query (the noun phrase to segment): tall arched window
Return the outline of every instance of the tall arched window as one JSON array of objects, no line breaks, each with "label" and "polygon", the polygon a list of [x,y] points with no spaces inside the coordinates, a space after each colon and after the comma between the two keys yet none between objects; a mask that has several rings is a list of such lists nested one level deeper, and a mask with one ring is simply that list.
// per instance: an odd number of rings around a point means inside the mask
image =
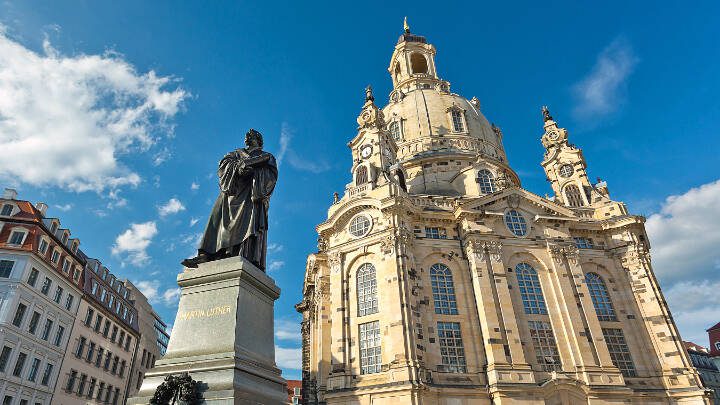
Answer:
[{"label": "tall arched window", "polygon": [[357,272],[357,290],[358,312],[358,316],[362,316],[377,313],[378,311],[377,284],[375,267],[371,263],[366,263],[361,265]]},{"label": "tall arched window", "polygon": [[418,53],[413,53],[411,56],[411,65],[413,74],[424,74],[428,73],[428,67],[426,58],[422,54]]},{"label": "tall arched window", "polygon": [[569,184],[565,189],[565,194],[568,205],[572,207],[579,207],[584,205],[582,197],[579,188],[574,184]]},{"label": "tall arched window", "polygon": [[400,128],[400,122],[398,121],[394,121],[390,123],[389,127],[389,131],[391,135],[395,141],[399,141],[401,133]]},{"label": "tall arched window", "polygon": [[590,272],[585,275],[585,278],[588,289],[599,320],[602,321],[616,321],[617,319],[613,305],[606,285],[601,277],[596,273]]},{"label": "tall arched window", "polygon": [[540,282],[536,271],[533,267],[526,263],[519,263],[515,268],[515,269],[525,314],[547,314],[547,311]]},{"label": "tall arched window", "polygon": [[358,186],[367,183],[368,179],[368,171],[366,166],[359,166],[356,172],[356,185]]},{"label": "tall arched window", "polygon": [[461,110],[457,109],[453,109],[451,112],[451,116],[453,128],[454,132],[463,132],[464,130],[464,126],[463,113]]},{"label": "tall arched window", "polygon": [[400,64],[396,62],[395,67],[394,73],[395,77],[396,82],[397,81],[399,76],[400,76],[401,72]]},{"label": "tall arched window", "polygon": [[478,172],[478,176],[477,180],[480,189],[480,193],[485,194],[490,194],[495,192],[495,188],[494,177],[490,171],[486,169],[483,169]]},{"label": "tall arched window", "polygon": [[431,266],[430,270],[431,284],[435,310],[435,314],[443,314],[454,315],[458,314],[456,298],[451,270],[443,264],[438,263]]}]

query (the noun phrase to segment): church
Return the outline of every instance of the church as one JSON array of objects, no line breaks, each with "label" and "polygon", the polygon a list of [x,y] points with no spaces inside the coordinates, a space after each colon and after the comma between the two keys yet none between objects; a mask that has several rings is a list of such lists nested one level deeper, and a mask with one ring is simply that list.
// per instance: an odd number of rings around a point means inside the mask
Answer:
[{"label": "church", "polygon": [[591,404],[707,404],[710,400],[685,352],[677,328],[653,272],[644,217],[630,214],[625,204],[611,198],[606,182],[590,182],[582,150],[571,143],[571,135],[555,121],[547,107],[542,108],[542,167],[555,195],[544,198],[522,188],[520,179],[508,162],[501,130],[483,117],[478,100],[453,93],[449,82],[442,79],[435,66],[436,48],[423,36],[411,33],[407,24],[393,51],[388,69],[393,85],[387,105],[379,108],[370,87],[359,115],[357,135],[349,142],[351,181],[328,209],[327,219],[317,226],[319,250],[307,258],[302,301],[295,307],[302,315],[303,359],[303,403],[348,405]]}]

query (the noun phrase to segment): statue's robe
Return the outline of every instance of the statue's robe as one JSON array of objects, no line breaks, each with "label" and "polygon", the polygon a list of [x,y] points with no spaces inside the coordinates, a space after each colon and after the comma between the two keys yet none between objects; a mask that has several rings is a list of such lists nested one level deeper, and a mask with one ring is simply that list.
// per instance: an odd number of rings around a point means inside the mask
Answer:
[{"label": "statue's robe", "polygon": [[249,152],[244,148],[229,153],[220,161],[218,170],[220,193],[212,209],[199,250],[210,257],[223,257],[233,255],[239,255],[247,259],[261,269],[265,270],[267,243],[268,215],[269,198],[275,187],[278,173],[275,159],[270,153],[257,149]]}]

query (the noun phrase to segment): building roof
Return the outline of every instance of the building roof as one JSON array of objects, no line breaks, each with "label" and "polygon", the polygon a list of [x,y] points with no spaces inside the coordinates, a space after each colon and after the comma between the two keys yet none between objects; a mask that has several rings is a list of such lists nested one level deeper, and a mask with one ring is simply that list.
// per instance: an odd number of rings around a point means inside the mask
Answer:
[{"label": "building roof", "polygon": [[720,322],[717,323],[713,326],[707,329],[706,331],[717,330],[715,329],[720,329]]},{"label": "building roof", "polygon": [[689,350],[702,353],[708,353],[709,349],[701,345],[699,345],[695,343],[687,341],[683,341],[683,344],[687,351],[688,350]]}]

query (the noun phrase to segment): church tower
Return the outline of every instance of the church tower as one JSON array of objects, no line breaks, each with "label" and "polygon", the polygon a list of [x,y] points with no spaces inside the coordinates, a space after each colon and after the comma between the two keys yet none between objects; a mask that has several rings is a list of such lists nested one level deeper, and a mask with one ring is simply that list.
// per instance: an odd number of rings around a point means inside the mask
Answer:
[{"label": "church tower", "polygon": [[501,130],[484,117],[479,100],[454,94],[436,67],[436,48],[422,36],[410,32],[407,22],[392,54],[388,70],[393,84],[387,105],[379,108],[370,86],[366,90],[355,136],[348,142],[351,178],[342,195],[336,194],[325,221],[318,225],[318,250],[307,258],[302,301],[295,307],[303,316],[303,401],[308,404],[503,404],[709,403],[682,346],[678,332],[653,272],[643,217],[629,214],[624,204],[610,199],[605,182],[590,183],[581,149],[568,142],[568,132],[557,125],[547,108],[543,108],[545,157],[541,163],[555,195],[544,198],[522,188],[519,178],[507,161]]}]

